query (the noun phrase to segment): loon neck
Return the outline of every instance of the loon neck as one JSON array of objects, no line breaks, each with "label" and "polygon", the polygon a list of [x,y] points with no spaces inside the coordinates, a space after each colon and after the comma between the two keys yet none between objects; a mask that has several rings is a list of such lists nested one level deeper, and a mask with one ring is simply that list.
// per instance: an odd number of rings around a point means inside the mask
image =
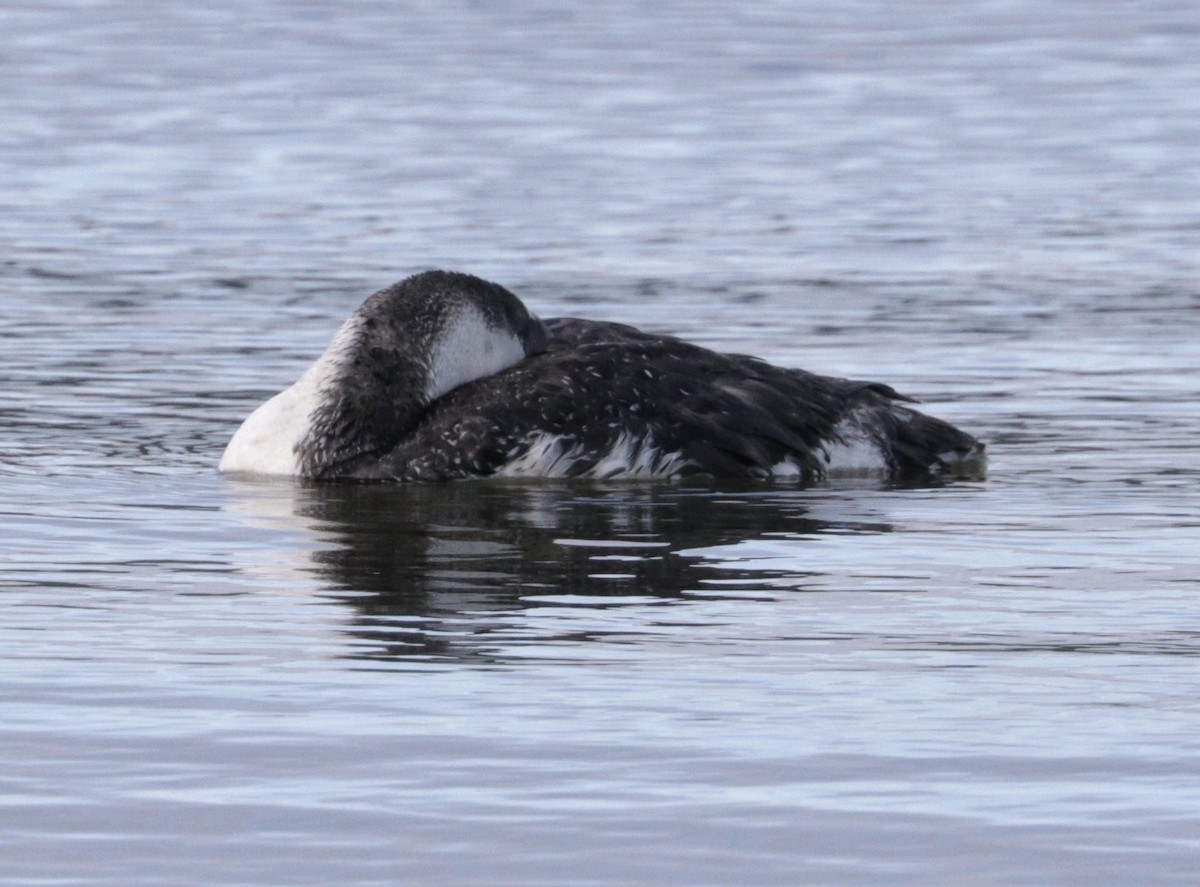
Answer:
[{"label": "loon neck", "polygon": [[272,397],[252,412],[239,427],[226,447],[218,466],[220,471],[267,475],[298,476],[302,474],[299,449],[311,426],[310,417],[320,401],[322,369],[318,363],[310,367],[295,384]]},{"label": "loon neck", "polygon": [[220,471],[315,478],[333,475],[350,462],[384,451],[415,426],[429,401],[424,397],[424,375],[414,367],[393,366],[381,375],[362,371],[361,361],[345,360],[336,337],[328,350],[295,383],[258,407],[240,426],[229,443],[219,465]]},{"label": "loon neck", "polygon": [[489,314],[489,305],[467,298],[403,288],[404,283],[376,294],[342,325],[321,357],[294,384],[255,410],[235,433],[219,463],[222,471],[320,478],[346,474],[358,461],[385,453],[416,427],[430,403],[458,386],[512,366],[544,343],[545,333],[540,321],[528,314],[512,294],[502,291],[519,309],[515,322],[504,322]]}]

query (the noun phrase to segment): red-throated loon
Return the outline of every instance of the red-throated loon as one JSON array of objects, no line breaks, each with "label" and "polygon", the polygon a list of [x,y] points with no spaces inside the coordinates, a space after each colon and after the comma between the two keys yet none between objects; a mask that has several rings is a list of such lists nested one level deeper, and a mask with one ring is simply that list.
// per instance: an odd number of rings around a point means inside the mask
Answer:
[{"label": "red-throated loon", "polygon": [[316,480],[429,481],[497,475],[539,477],[791,477],[813,480],[844,471],[913,477],[983,466],[984,445],[951,425],[913,410],[891,387],[777,367],[752,357],[717,353],[670,336],[646,333],[622,324],[567,318],[539,320],[508,289],[466,274],[430,270],[374,294],[340,327],[324,354],[290,387],[255,410],[234,434],[219,464],[222,471],[294,476]]}]

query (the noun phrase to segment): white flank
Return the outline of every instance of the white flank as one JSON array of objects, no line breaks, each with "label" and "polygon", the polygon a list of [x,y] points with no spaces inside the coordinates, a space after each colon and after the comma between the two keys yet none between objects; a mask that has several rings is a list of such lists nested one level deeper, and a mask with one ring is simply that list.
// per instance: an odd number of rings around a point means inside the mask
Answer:
[{"label": "white flank", "polygon": [[583,454],[582,445],[576,443],[568,450],[562,436],[544,432],[531,435],[530,446],[526,451],[507,463],[496,472],[498,476],[517,477],[565,477],[570,466]]},{"label": "white flank", "polygon": [[515,364],[524,358],[525,352],[519,337],[513,332],[493,327],[475,306],[464,305],[436,343],[430,358],[426,400],[430,402],[466,382],[491,375]]},{"label": "white flank", "polygon": [[[602,478],[627,477],[632,478],[670,477],[679,473],[687,461],[677,452],[665,453],[655,446],[651,437],[640,438],[628,433],[621,433],[611,449],[600,457],[591,468],[575,476]],[[566,477],[576,462],[588,455],[582,444],[547,432],[539,432],[531,436],[529,448],[500,469],[497,475],[512,477]]]},{"label": "white flank", "polygon": [[864,431],[860,423],[851,416],[840,421],[834,428],[832,438],[823,444],[826,472],[830,474],[855,475],[885,473],[889,472],[889,465],[878,443]]},{"label": "white flank", "polygon": [[796,461],[793,457],[788,456],[771,467],[770,472],[770,477],[781,478],[798,478],[802,476],[804,472],[802,467]]},{"label": "white flank", "polygon": [[325,388],[341,362],[359,323],[358,318],[353,316],[340,327],[322,356],[304,372],[298,381],[257,408],[236,431],[225,450],[218,467],[223,472],[294,476],[301,473],[296,448],[308,432],[312,414],[320,402]]},{"label": "white flank", "polygon": [[623,431],[610,451],[606,454],[587,472],[588,476],[603,478],[612,477],[669,477],[677,474],[686,462],[679,452],[665,453],[654,444],[653,436],[648,434],[642,439]]}]

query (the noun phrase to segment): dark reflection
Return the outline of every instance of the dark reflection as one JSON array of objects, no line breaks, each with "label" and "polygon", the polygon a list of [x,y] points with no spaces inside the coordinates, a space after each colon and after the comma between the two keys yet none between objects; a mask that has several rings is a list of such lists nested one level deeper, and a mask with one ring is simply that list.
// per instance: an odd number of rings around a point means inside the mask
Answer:
[{"label": "dark reflection", "polygon": [[548,595],[558,604],[594,607],[617,606],[631,597],[666,602],[699,592],[710,598],[723,592],[740,597],[767,589],[769,580],[787,576],[792,587],[803,584],[803,574],[792,570],[738,569],[736,556],[696,552],[767,536],[796,539],[828,532],[886,533],[888,525],[854,520],[816,520],[809,513],[814,494],[797,487],[724,487],[634,483],[480,481],[440,485],[334,485],[299,488],[296,514],[334,544],[313,554],[317,571],[340,604],[353,606],[357,655],[375,657],[416,656],[489,658],[488,646],[513,625],[517,612],[545,604]]}]

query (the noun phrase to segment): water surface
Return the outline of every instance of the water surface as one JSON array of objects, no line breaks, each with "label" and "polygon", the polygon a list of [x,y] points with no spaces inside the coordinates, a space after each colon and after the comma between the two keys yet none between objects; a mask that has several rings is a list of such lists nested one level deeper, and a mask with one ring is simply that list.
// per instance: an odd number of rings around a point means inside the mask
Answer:
[{"label": "water surface", "polygon": [[[159,4],[49,2],[0,12],[0,246],[0,877],[10,884],[1191,884],[1200,861],[1197,405],[1200,395],[1200,22],[1188,4],[804,4],[704,8],[686,4],[375,4]],[[540,312],[621,320],[811,370],[885,381],[990,442],[988,479],[904,488],[862,478],[821,484],[485,482],[428,487],[313,486],[220,478],[213,467],[236,424],[260,401],[293,380],[362,297],[406,273],[441,265],[500,280]]]}]

